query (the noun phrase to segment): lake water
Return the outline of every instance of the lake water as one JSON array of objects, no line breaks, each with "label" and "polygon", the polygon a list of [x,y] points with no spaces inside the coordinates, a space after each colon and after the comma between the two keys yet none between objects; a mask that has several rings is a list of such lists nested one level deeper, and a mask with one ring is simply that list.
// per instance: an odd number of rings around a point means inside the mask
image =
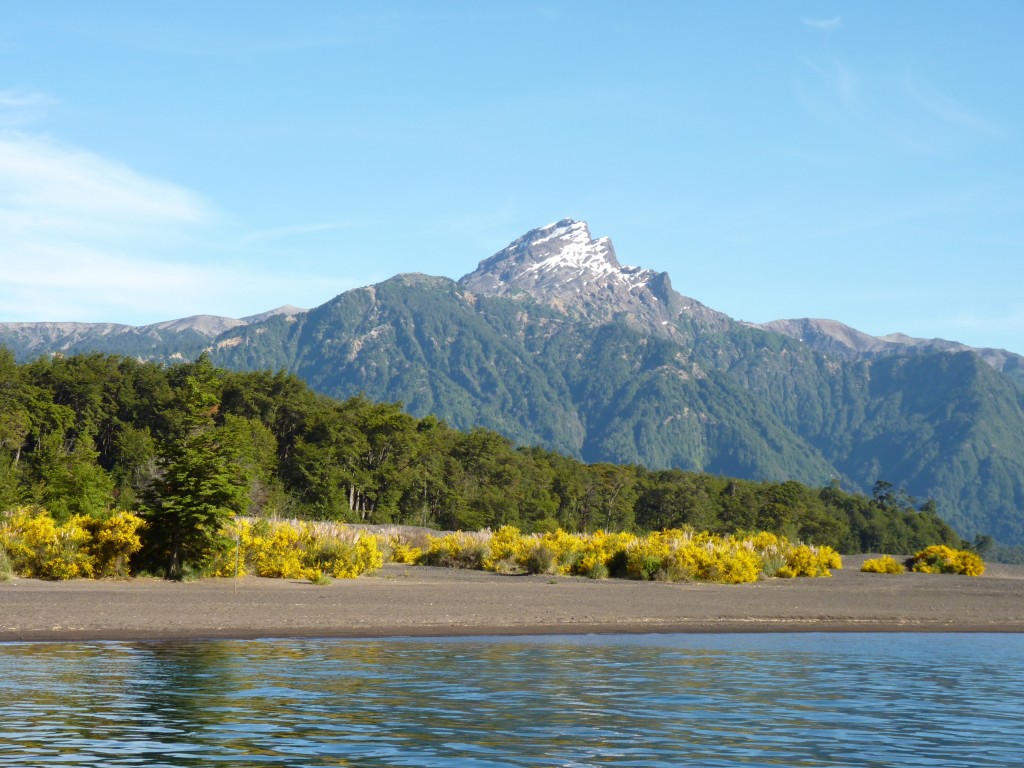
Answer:
[{"label": "lake water", "polygon": [[0,765],[7,766],[539,766],[1024,766],[1024,635],[896,634],[756,634],[742,635],[555,636],[518,638],[214,641],[170,643],[0,644]]}]

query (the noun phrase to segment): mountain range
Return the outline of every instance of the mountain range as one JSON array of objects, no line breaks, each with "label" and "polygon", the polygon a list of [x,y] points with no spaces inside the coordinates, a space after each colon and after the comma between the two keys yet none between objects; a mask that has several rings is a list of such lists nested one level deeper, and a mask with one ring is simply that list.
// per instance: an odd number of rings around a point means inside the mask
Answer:
[{"label": "mountain range", "polygon": [[218,365],[241,370],[268,368],[292,371],[324,394],[342,398],[361,393],[376,400],[399,400],[417,417],[432,413],[459,428],[487,427],[524,444],[538,444],[591,462],[608,461],[697,470],[756,479],[794,479],[814,485],[838,483],[848,490],[871,492],[878,480],[893,484],[911,504],[933,498],[940,514],[966,537],[987,533],[1006,545],[1024,545],[1024,357],[1004,350],[976,349],[952,341],[871,336],[831,320],[781,320],[759,325],[739,322],[675,291],[667,274],[620,264],[609,238],[592,239],[586,223],[566,219],[524,234],[459,280],[411,273],[347,292],[309,311],[286,307],[242,320],[204,316],[137,328],[106,324],[0,323],[0,342],[22,360],[45,354],[103,351],[165,362],[196,357],[205,350]]}]

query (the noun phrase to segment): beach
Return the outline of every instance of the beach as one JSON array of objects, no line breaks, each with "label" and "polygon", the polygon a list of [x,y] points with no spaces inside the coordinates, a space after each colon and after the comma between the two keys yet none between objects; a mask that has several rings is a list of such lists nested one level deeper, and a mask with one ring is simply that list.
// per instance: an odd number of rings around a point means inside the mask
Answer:
[{"label": "beach", "polygon": [[749,584],[670,583],[507,574],[390,564],[373,574],[320,586],[300,581],[261,578],[209,579],[180,583],[156,579],[45,581],[20,578],[0,584],[0,641],[63,641],[219,638],[424,636],[518,634],[686,632],[908,632],[1024,632],[1024,566],[991,565],[982,577],[921,574],[883,575],[858,572],[863,556],[844,558],[845,567],[830,578],[769,579]]}]

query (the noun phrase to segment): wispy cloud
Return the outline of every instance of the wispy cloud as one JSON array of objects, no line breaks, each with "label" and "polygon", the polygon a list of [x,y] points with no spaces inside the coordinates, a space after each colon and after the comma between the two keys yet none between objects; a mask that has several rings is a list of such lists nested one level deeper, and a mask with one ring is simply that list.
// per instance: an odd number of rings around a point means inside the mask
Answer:
[{"label": "wispy cloud", "polygon": [[287,302],[313,306],[356,284],[333,275],[313,275],[290,271],[284,274],[233,259],[216,262],[187,263],[158,257],[117,244],[94,245],[72,242],[49,243],[38,241],[22,243],[14,258],[0,257],[3,268],[3,282],[0,286],[0,321],[49,321],[114,322],[138,325],[198,314],[215,314],[239,317],[258,313]]},{"label": "wispy cloud", "polygon": [[207,199],[181,186],[145,175],[115,160],[40,136],[8,131],[0,137],[0,321],[61,321],[145,323],[204,313],[247,316],[287,302],[310,306],[356,284],[342,275],[312,274],[293,267],[282,274],[277,256],[265,267],[259,263],[267,255],[258,248],[239,248],[268,240],[345,228],[354,224],[345,220],[256,231],[242,241],[227,232],[230,226]]},{"label": "wispy cloud", "polygon": [[951,129],[963,130],[967,128],[976,133],[1000,135],[1000,127],[935,89],[922,86],[913,79],[896,72],[871,70],[862,63],[851,64],[837,59],[818,61],[805,58],[800,61],[809,76],[798,91],[801,103],[819,122],[835,131],[834,136],[850,147],[875,147],[877,151],[929,156],[939,151],[951,137]]},{"label": "wispy cloud", "polygon": [[11,128],[32,122],[40,117],[48,109],[58,104],[57,100],[41,91],[16,90],[0,90],[0,126]]},{"label": "wispy cloud", "polygon": [[36,136],[10,132],[0,135],[0,267],[0,319],[66,319],[89,316],[100,304],[136,310],[159,305],[166,297],[204,283],[201,273],[209,270],[160,257],[162,249],[182,242],[190,232],[211,217],[211,207],[202,198],[177,185],[147,177],[122,164],[80,149]]},{"label": "wispy cloud", "polygon": [[76,242],[47,242],[40,240],[25,239],[16,245],[14,254],[5,255],[4,284],[0,291],[0,320],[51,321],[123,321],[125,314],[158,314],[155,319],[168,319],[179,313],[173,311],[165,318],[159,309],[172,303],[187,309],[179,314],[201,313],[187,311],[196,297],[211,298],[208,286],[224,284],[222,270],[144,258],[133,252],[117,252],[112,245],[95,246]]},{"label": "wispy cloud", "polygon": [[801,23],[812,28],[825,31],[831,31],[839,28],[842,24],[842,16],[836,16],[827,19],[811,18],[801,18]]},{"label": "wispy cloud", "polygon": [[931,86],[921,83],[910,74],[903,79],[903,90],[909,102],[932,117],[944,123],[989,136],[1004,135],[1002,127],[949,95]]},{"label": "wispy cloud", "polygon": [[43,93],[35,91],[11,90],[4,90],[0,92],[0,109],[17,109],[29,107],[37,108],[51,106],[57,103],[55,99]]},{"label": "wispy cloud", "polygon": [[112,221],[120,228],[126,224],[145,225],[153,221],[198,221],[206,215],[205,206],[196,195],[178,186],[143,176],[127,166],[86,151],[31,136],[15,134],[0,138],[0,210],[19,221],[22,227],[36,228],[40,218],[45,219],[46,228],[101,226]]}]

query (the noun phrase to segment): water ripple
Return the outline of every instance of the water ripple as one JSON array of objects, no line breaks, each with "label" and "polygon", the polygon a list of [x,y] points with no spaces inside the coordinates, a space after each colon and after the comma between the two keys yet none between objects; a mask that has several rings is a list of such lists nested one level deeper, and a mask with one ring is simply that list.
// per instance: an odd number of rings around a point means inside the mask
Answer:
[{"label": "water ripple", "polygon": [[197,766],[201,765],[374,766],[700,766],[1018,766],[1024,763],[1024,636],[1018,635],[800,635],[612,636],[353,641],[302,640],[0,645],[0,752],[4,766]]}]

